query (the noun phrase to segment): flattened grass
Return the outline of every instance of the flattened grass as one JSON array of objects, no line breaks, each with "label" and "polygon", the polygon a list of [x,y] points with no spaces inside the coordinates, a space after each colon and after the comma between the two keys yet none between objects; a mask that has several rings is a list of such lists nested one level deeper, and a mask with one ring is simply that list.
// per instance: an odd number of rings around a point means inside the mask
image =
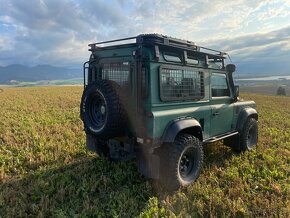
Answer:
[{"label": "flattened grass", "polygon": [[259,128],[260,132],[259,145],[254,151],[237,155],[221,143],[205,146],[205,164],[199,179],[188,188],[169,195],[160,194],[153,190],[151,183],[138,173],[133,161],[122,163],[111,163],[87,151],[85,147],[85,137],[82,124],[79,118],[79,103],[82,91],[82,87],[34,87],[32,88],[4,88],[0,95],[0,116],[0,217],[47,216],[66,217],[77,216],[128,217],[137,216],[146,217],[159,216],[226,217],[230,216],[249,217],[271,217],[276,216],[285,217],[290,216],[290,176],[290,98],[247,94],[242,95],[246,99],[251,99],[257,102],[259,114]]}]

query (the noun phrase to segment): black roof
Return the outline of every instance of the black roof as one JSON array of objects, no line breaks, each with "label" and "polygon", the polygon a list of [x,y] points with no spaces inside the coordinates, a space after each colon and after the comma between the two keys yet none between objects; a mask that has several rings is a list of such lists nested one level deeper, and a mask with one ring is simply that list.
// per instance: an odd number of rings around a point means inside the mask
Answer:
[{"label": "black roof", "polygon": [[106,41],[99,42],[90,44],[89,45],[91,48],[88,50],[93,51],[98,50],[104,48],[112,48],[112,46],[106,46],[104,47],[96,46],[98,45],[131,40],[136,39],[135,43],[131,43],[113,46],[114,47],[120,47],[139,44],[140,45],[158,45],[167,46],[185,49],[186,50],[190,50],[195,51],[199,53],[207,54],[214,57],[225,58],[226,54],[228,53],[224,52],[204,47],[198,46],[194,43],[195,42],[175,38],[159,34],[140,34],[140,35],[133,37],[123,38],[114,40]]}]

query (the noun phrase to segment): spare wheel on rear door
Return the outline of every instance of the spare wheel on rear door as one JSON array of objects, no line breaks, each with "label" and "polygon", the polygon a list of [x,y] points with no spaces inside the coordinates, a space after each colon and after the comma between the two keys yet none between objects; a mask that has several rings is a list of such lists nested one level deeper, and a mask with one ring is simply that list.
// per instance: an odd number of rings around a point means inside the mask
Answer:
[{"label": "spare wheel on rear door", "polygon": [[114,137],[119,136],[123,133],[125,115],[123,107],[122,100],[118,94],[121,93],[120,86],[116,82],[108,80],[100,80],[90,84],[85,88],[83,94],[80,107],[80,111],[81,119],[83,120],[86,132],[94,135],[100,137],[98,138],[106,139]]}]

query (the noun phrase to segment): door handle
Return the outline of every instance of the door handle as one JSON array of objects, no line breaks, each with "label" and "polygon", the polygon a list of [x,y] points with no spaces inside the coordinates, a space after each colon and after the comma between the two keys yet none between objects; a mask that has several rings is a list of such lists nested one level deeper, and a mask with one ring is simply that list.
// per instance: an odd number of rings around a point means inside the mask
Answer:
[{"label": "door handle", "polygon": [[214,111],[213,116],[216,116],[220,114],[219,112],[215,112]]}]

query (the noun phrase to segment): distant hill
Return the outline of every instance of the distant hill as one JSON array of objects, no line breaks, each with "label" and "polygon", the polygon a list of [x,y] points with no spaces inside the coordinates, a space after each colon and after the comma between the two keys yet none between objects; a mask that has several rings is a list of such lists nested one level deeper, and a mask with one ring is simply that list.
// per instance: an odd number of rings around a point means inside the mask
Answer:
[{"label": "distant hill", "polygon": [[[64,80],[80,78],[84,75],[83,74],[82,69],[72,69],[61,67],[57,67],[50,65],[38,65],[33,67],[29,67],[24,65],[17,64],[13,64],[5,67],[0,66],[0,84],[13,84],[21,82],[33,82],[45,80]],[[290,70],[290,63],[288,67],[283,68],[273,65],[278,70],[272,74],[269,64],[257,65],[258,66],[248,63],[238,63],[237,66],[237,71],[234,75],[234,77],[239,78],[243,78],[260,77],[277,75],[278,76],[286,75],[290,75],[289,68]]]},{"label": "distant hill", "polygon": [[12,80],[13,82],[17,81],[22,82],[32,82],[42,80],[64,80],[69,79],[78,78],[82,77],[82,70],[80,69],[70,69],[61,67],[57,67],[49,65],[39,65],[32,67],[30,67],[18,64],[15,64],[4,67],[0,67],[0,84],[10,84]]},{"label": "distant hill", "polygon": [[269,60],[270,61],[255,61],[257,62],[246,61],[238,63],[236,63],[237,67],[237,72],[233,75],[236,76],[247,78],[256,77],[277,76],[286,76],[290,75],[290,62],[277,61],[273,61]]}]

